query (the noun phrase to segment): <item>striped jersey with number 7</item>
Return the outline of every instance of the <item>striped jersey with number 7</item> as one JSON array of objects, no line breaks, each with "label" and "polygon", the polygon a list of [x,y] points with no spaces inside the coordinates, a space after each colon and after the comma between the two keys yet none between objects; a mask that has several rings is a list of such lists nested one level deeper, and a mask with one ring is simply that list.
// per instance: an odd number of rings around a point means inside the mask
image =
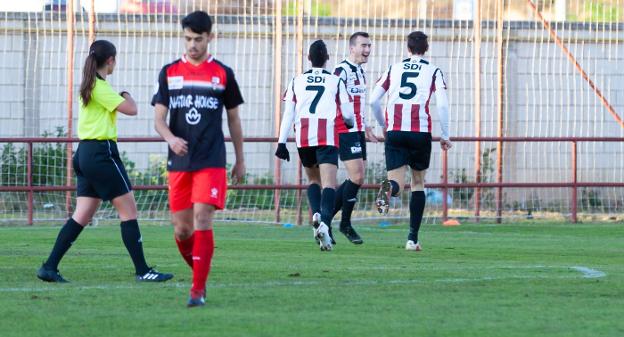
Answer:
[{"label": "striped jersey with number 7", "polygon": [[379,79],[376,86],[383,88],[388,95],[385,118],[386,118],[387,131],[431,132],[432,125],[429,104],[432,94],[438,89],[447,89],[442,72],[439,68],[428,61],[417,56],[413,56],[391,66]]},{"label": "striped jersey with number 7", "polygon": [[338,107],[343,104],[353,102],[347,91],[345,84],[340,78],[321,68],[313,68],[295,77],[290,83],[284,95],[284,101],[295,103],[295,131],[297,147],[300,148],[318,146],[338,146],[338,135],[335,121],[339,110]]}]

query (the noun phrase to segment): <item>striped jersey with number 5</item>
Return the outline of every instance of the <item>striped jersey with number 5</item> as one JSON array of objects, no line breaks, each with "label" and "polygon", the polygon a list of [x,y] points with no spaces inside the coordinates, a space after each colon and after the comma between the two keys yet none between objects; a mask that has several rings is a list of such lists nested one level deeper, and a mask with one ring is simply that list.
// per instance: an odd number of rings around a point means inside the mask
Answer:
[{"label": "striped jersey with number 5", "polygon": [[338,146],[338,137],[335,122],[338,112],[338,108],[341,104],[352,101],[343,82],[340,78],[321,68],[313,68],[295,77],[289,84],[284,95],[284,101],[292,101],[295,105],[295,132],[297,147],[330,146]]},{"label": "striped jersey with number 5", "polygon": [[446,84],[441,70],[430,62],[418,56],[414,56],[393,65],[381,76],[376,85],[381,87],[387,92],[388,98],[385,114],[387,131],[431,132],[431,118],[429,106],[431,97],[437,88],[446,89]]}]

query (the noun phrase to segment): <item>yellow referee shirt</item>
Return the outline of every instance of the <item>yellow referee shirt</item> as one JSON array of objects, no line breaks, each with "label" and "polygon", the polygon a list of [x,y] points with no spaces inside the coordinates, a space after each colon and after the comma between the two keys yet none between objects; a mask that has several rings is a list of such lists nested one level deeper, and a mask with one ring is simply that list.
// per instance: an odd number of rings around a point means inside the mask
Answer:
[{"label": "yellow referee shirt", "polygon": [[117,113],[116,109],[125,99],[112,89],[109,83],[97,77],[89,103],[85,106],[80,98],[80,108],[78,126],[78,139],[113,140],[117,141],[117,130],[116,121]]}]

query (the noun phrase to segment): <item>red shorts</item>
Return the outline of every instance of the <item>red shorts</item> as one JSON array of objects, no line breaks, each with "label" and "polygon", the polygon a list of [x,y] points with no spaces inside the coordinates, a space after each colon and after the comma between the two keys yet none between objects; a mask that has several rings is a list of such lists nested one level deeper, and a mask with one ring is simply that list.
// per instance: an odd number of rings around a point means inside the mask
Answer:
[{"label": "red shorts", "polygon": [[168,173],[169,187],[169,203],[171,212],[175,212],[190,208],[196,203],[201,203],[213,205],[217,209],[224,209],[227,189],[226,168],[206,168],[200,170],[188,172],[184,171],[171,171]]}]

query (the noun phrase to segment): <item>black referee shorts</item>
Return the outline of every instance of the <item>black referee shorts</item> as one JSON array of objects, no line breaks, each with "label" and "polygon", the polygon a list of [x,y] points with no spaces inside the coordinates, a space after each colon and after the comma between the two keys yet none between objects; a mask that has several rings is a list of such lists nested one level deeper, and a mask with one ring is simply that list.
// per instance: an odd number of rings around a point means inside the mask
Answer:
[{"label": "black referee shorts", "polygon": [[332,164],[338,166],[338,149],[334,146],[316,146],[310,147],[298,148],[298,152],[303,166],[307,168],[317,167],[321,164]]},{"label": "black referee shorts", "polygon": [[350,132],[339,134],[340,161],[345,161],[363,158],[361,159],[366,160],[366,143],[365,132]]},{"label": "black referee shorts", "polygon": [[394,131],[388,131],[385,143],[385,147],[386,167],[388,171],[407,165],[414,170],[422,171],[428,169],[430,161],[432,142],[432,137],[430,133],[424,132]]},{"label": "black referee shorts", "polygon": [[132,191],[132,187],[124,166],[120,158],[116,142],[111,140],[81,140],[77,150],[73,158],[73,167],[77,177],[77,196],[97,198],[108,201]]}]

